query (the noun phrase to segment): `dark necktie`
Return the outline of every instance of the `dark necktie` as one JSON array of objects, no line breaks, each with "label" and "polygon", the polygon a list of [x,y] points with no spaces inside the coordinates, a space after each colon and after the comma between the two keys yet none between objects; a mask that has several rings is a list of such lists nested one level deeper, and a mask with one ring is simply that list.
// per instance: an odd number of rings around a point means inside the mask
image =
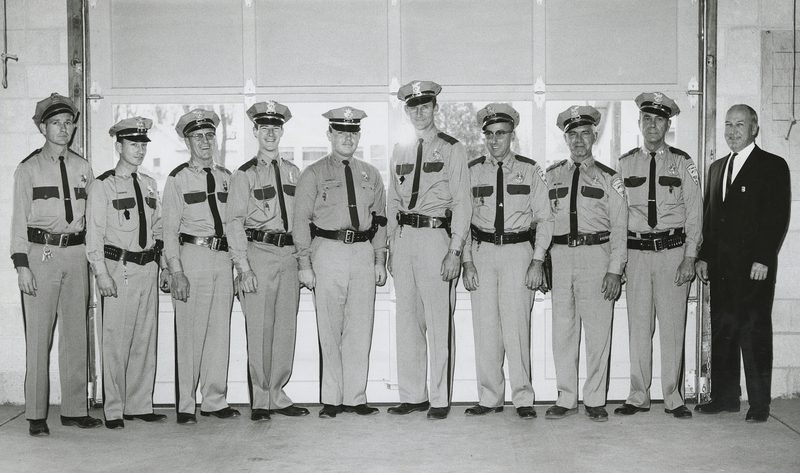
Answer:
[{"label": "dark necktie", "polygon": [[570,194],[570,240],[576,240],[578,235],[578,224],[577,203],[577,199],[580,170],[580,163],[575,163],[575,168],[573,172]]},{"label": "dark necktie", "polygon": [[650,154],[649,182],[648,203],[648,224],[651,228],[655,228],[657,224],[656,188],[656,162],[655,158],[656,154],[654,152]]},{"label": "dark necktie", "polygon": [[67,172],[65,162],[63,156],[59,156],[60,166],[60,170],[62,181],[63,192],[64,196],[65,216],[67,223],[71,223],[73,220],[73,212],[71,202],[71,196]]},{"label": "dark necktie", "polygon": [[288,216],[286,208],[282,182],[280,171],[277,160],[273,158],[272,163],[275,174],[276,186],[278,189],[277,193],[278,195],[280,209],[281,213],[281,217],[285,232],[288,231]]},{"label": "dark necktie", "polygon": [[131,173],[136,200],[137,208],[139,219],[139,245],[143,250],[146,246],[147,242],[147,224],[142,194],[138,179],[137,173]]},{"label": "dark necktie", "polygon": [[423,139],[419,138],[418,143],[416,162],[414,172],[414,176],[412,186],[412,192],[411,197],[408,208],[410,210],[414,208],[416,204],[418,196],[419,190],[420,175],[421,171],[422,163],[422,155],[423,147],[422,149]]},{"label": "dark necktie", "polygon": [[223,237],[223,227],[217,204],[216,193],[216,187],[215,180],[211,171],[211,168],[204,168],[204,170],[207,174],[207,198],[214,222],[215,236],[219,237]]},{"label": "dark necktie", "polygon": [[504,231],[504,198],[505,186],[504,186],[502,162],[498,160],[498,167],[496,179],[496,191],[497,195],[496,200],[496,210],[494,226],[496,236],[502,235]]},{"label": "dark necktie", "polygon": [[359,230],[359,223],[358,212],[356,204],[356,198],[352,172],[347,159],[342,161],[345,167],[345,174],[347,191],[348,205],[351,221],[354,230]]},{"label": "dark necktie", "polygon": [[732,174],[734,163],[735,158],[738,154],[734,152],[731,156],[728,165],[726,180],[725,195],[726,199],[732,183]]}]

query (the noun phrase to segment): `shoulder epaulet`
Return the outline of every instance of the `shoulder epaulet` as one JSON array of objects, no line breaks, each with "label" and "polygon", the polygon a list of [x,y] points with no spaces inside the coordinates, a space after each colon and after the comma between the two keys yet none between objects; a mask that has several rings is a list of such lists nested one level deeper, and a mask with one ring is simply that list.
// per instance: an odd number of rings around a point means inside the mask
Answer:
[{"label": "shoulder epaulet", "polygon": [[439,138],[445,141],[451,145],[458,143],[458,140],[455,138],[440,131],[437,135]]},{"label": "shoulder epaulet", "polygon": [[682,156],[686,159],[691,159],[691,158],[688,153],[680,149],[673,147],[669,147],[669,151],[674,154],[677,155]]},{"label": "shoulder epaulet", "polygon": [[639,149],[638,147],[632,149],[621,156],[620,157],[619,159],[623,159],[624,158],[632,155],[636,153]]},{"label": "shoulder epaulet", "polygon": [[534,165],[538,164],[533,160],[529,158],[519,155],[515,155],[515,158],[517,161],[533,165]]},{"label": "shoulder epaulet", "polygon": [[170,172],[169,176],[171,177],[175,177],[178,173],[187,167],[188,167],[188,162],[185,162],[178,166]]},{"label": "shoulder epaulet", "polygon": [[569,160],[565,159],[548,167],[546,171],[548,171],[548,172],[565,164],[565,163]]},{"label": "shoulder epaulet", "polygon": [[606,173],[612,176],[616,175],[616,171],[600,162],[596,161],[595,160],[595,165],[600,169]]},{"label": "shoulder epaulet", "polygon": [[215,163],[215,168],[216,168],[224,172],[229,175],[231,175],[231,171],[228,170],[228,169],[221,165]]},{"label": "shoulder epaulet", "polygon": [[246,162],[237,169],[240,171],[246,172],[244,171],[246,171],[257,164],[257,158],[254,157]]},{"label": "shoulder epaulet", "polygon": [[101,181],[102,181],[106,179],[111,176],[115,176],[115,172],[114,168],[103,173],[99,176],[96,178]]},{"label": "shoulder epaulet", "polygon": [[34,156],[40,153],[41,153],[42,149],[41,148],[34,150],[34,151],[21,161],[22,164]]},{"label": "shoulder epaulet", "polygon": [[468,164],[468,168],[470,168],[478,164],[483,164],[486,160],[486,156],[484,155],[469,162]]}]

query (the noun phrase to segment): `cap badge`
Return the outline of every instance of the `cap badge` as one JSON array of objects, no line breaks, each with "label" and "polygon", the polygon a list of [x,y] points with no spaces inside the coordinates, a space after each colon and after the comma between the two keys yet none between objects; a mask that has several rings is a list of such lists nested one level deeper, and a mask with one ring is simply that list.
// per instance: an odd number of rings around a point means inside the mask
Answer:
[{"label": "cap badge", "polygon": [[266,112],[271,114],[275,114],[276,113],[276,109],[275,102],[273,101],[269,101],[267,104],[267,108]]},{"label": "cap badge", "polygon": [[570,109],[570,113],[572,118],[578,118],[580,115],[579,110],[579,106],[572,106]]},{"label": "cap badge", "polygon": [[416,82],[412,83],[412,94],[415,95],[420,95],[421,93],[421,86],[420,82]]},{"label": "cap badge", "polygon": [[344,113],[344,119],[347,120],[352,120],[353,118],[353,110],[350,108],[346,108],[343,113]]},{"label": "cap badge", "polygon": [[657,104],[661,104],[663,100],[663,94],[659,92],[655,92],[657,93],[654,93],[654,102]]},{"label": "cap badge", "polygon": [[59,94],[54,92],[54,93],[51,94],[50,99],[54,101],[58,101],[59,99]]},{"label": "cap badge", "polygon": [[196,120],[200,120],[204,118],[204,111],[199,109],[194,112],[196,119]]},{"label": "cap badge", "polygon": [[138,132],[145,132],[146,130],[146,126],[144,121],[141,117],[137,117],[137,121],[136,123]]},{"label": "cap badge", "polygon": [[495,115],[495,113],[494,109],[492,105],[488,105],[486,109],[489,116],[494,115]]}]

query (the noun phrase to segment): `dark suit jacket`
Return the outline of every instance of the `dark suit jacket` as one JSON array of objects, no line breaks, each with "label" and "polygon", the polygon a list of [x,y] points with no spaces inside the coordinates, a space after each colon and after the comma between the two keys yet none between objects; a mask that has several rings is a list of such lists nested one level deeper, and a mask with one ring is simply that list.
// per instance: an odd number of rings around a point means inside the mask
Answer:
[{"label": "dark suit jacket", "polygon": [[787,161],[756,146],[733,181],[727,197],[723,202],[722,195],[725,179],[724,171],[731,154],[713,163],[709,168],[704,207],[703,243],[698,258],[708,264],[710,278],[726,277],[738,279],[748,279],[754,261],[768,266],[768,280],[775,277],[778,251],[788,227],[791,199],[790,174]]}]

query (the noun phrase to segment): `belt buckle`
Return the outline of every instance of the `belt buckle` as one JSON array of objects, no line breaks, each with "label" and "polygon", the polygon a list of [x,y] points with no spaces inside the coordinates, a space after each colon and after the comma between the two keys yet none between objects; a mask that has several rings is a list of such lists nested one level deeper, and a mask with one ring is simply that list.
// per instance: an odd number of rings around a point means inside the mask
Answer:
[{"label": "belt buckle", "polygon": [[411,222],[410,225],[415,228],[419,228],[420,227],[420,223],[419,214],[409,214],[407,215],[411,218]]},{"label": "belt buckle", "polygon": [[346,244],[350,244],[354,243],[355,233],[355,231],[348,229],[349,230],[345,230],[345,234],[343,242]]},{"label": "belt buckle", "polygon": [[583,245],[585,241],[585,235],[578,235],[575,239],[569,238],[568,245],[570,247],[574,247]]},{"label": "belt buckle", "polygon": [[123,263],[123,265],[126,261],[126,257],[128,253],[128,251],[120,248],[119,259],[118,261],[122,261]]},{"label": "belt buckle", "polygon": [[285,233],[277,233],[279,234],[274,234],[273,239],[273,244],[278,247],[282,247],[285,246]]},{"label": "belt buckle", "polygon": [[499,234],[499,235],[495,233],[493,236],[493,243],[496,245],[502,245],[503,243],[503,234]]},{"label": "belt buckle", "polygon": [[665,249],[665,245],[664,243],[665,239],[661,238],[663,239],[659,239],[653,240],[654,246],[655,251],[661,251]]},{"label": "belt buckle", "polygon": [[217,237],[211,237],[210,244],[210,249],[217,251],[219,251],[219,249],[222,239]]},{"label": "belt buckle", "polygon": [[59,237],[58,247],[61,248],[65,248],[68,246],[69,234],[60,234]]}]

